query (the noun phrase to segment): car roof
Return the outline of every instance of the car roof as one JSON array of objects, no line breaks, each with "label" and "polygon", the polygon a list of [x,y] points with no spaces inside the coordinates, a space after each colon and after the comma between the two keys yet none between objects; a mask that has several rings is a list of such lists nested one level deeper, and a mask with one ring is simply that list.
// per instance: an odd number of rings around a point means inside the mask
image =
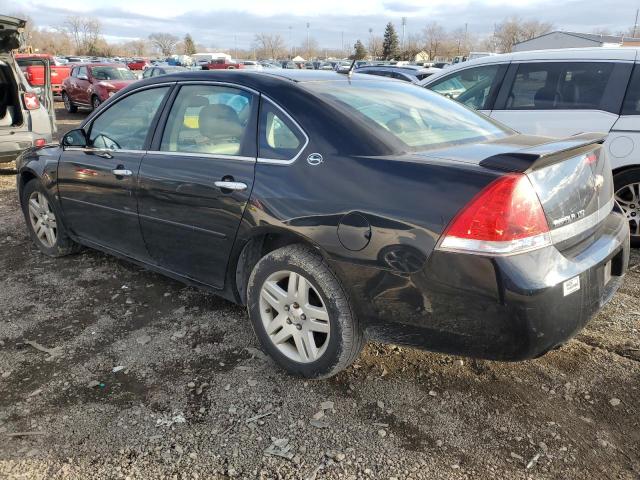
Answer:
[{"label": "car roof", "polygon": [[453,72],[476,66],[515,62],[538,61],[557,61],[561,60],[568,61],[583,60],[606,61],[623,61],[632,62],[638,59],[640,48],[630,47],[591,47],[587,48],[577,48],[555,49],[537,50],[517,52],[482,57],[459,63],[434,74],[421,82],[421,86],[429,84],[442,76],[447,75]]}]

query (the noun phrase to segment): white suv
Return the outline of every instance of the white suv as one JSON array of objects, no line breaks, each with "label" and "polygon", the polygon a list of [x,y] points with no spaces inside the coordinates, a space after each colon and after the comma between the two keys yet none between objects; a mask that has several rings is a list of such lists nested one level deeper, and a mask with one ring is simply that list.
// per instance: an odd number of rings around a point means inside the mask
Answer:
[{"label": "white suv", "polygon": [[522,133],[549,136],[568,136],[584,132],[609,132],[605,144],[615,176],[616,199],[630,221],[632,246],[640,247],[640,48],[587,48],[520,52],[481,58],[456,65],[424,80],[420,85],[452,98],[493,118]]}]

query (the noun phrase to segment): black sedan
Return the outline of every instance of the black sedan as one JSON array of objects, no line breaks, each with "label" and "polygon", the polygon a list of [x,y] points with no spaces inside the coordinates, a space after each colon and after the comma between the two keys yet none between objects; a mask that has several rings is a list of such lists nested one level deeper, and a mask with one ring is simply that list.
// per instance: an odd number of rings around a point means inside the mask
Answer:
[{"label": "black sedan", "polygon": [[561,140],[519,135],[448,99],[404,82],[365,75],[283,70],[265,72],[221,71],[187,72],[142,80],[113,96],[59,144],[25,151],[18,160],[19,195],[30,235],[43,254],[58,256],[76,252],[81,245],[108,252],[247,306],[252,325],[265,350],[287,371],[310,377],[331,376],[354,361],[367,338],[444,352],[498,360],[520,360],[539,356],[568,340],[608,301],[621,284],[629,258],[629,226],[614,201],[612,177],[600,136],[587,134]]}]

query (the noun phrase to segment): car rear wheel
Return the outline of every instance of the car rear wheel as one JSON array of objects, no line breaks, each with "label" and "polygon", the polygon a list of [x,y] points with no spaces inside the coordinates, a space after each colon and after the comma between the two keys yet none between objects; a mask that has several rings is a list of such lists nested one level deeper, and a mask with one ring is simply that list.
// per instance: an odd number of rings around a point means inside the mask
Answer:
[{"label": "car rear wheel", "polygon": [[70,238],[55,208],[42,184],[34,178],[24,186],[21,198],[21,204],[30,236],[40,251],[49,256],[56,257],[67,255],[78,251],[80,246]]},{"label": "car rear wheel", "polygon": [[93,110],[96,110],[100,105],[102,103],[99,97],[95,95],[92,98],[92,106]]},{"label": "car rear wheel", "polygon": [[74,105],[66,92],[63,92],[62,95],[63,102],[65,107],[65,110],[69,113],[76,113],[77,111],[77,106]]},{"label": "car rear wheel", "polygon": [[635,248],[640,248],[640,168],[634,168],[617,173],[614,177],[615,198],[626,216],[629,223],[631,239],[631,246]]},{"label": "car rear wheel", "polygon": [[271,252],[261,259],[255,267],[248,282],[247,293],[248,312],[255,332],[263,347],[279,365],[289,373],[309,378],[319,378],[333,376],[348,366],[356,359],[364,344],[364,336],[351,309],[346,293],[335,275],[317,253],[303,245],[291,245]]}]

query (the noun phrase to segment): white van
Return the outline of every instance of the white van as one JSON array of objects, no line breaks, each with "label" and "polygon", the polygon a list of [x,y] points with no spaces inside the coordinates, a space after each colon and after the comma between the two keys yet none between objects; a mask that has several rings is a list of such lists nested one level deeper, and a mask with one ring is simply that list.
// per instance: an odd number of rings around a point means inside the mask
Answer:
[{"label": "white van", "polygon": [[427,78],[420,85],[447,96],[496,119],[517,131],[528,134],[563,137],[585,132],[609,132],[605,144],[615,176],[616,199],[629,220],[633,245],[640,248],[640,49],[616,47],[530,51],[485,57],[459,64]]}]

